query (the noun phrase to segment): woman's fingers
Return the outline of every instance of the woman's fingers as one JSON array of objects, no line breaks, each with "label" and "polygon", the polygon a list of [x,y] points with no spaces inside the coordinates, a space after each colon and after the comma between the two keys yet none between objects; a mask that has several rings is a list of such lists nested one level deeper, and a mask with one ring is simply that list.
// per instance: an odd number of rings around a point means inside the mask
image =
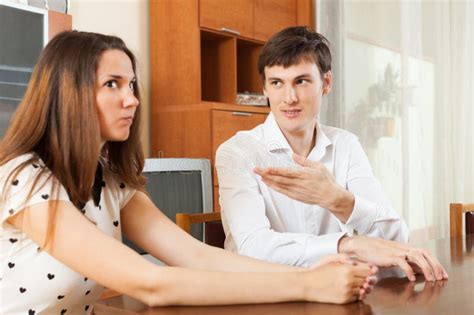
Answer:
[{"label": "woman's fingers", "polygon": [[356,262],[350,258],[347,254],[331,254],[333,255],[329,255],[322,259],[321,259],[317,265],[320,265],[333,262],[337,262],[347,264],[355,264]]},{"label": "woman's fingers", "polygon": [[372,266],[364,263],[358,263],[357,265],[353,266],[354,277],[363,278],[363,279],[365,283],[366,279],[374,274]]}]

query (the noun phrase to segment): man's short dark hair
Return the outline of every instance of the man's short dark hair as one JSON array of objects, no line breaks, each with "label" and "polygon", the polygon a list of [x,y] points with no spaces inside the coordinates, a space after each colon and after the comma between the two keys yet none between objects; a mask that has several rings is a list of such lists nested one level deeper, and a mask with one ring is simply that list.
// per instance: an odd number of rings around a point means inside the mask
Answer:
[{"label": "man's short dark hair", "polygon": [[305,26],[295,26],[286,28],[273,35],[264,46],[259,56],[258,65],[258,70],[264,83],[265,80],[265,67],[282,66],[285,68],[298,64],[303,61],[314,62],[320,71],[321,77],[327,72],[331,70],[331,62],[330,43],[323,35],[311,30]]}]

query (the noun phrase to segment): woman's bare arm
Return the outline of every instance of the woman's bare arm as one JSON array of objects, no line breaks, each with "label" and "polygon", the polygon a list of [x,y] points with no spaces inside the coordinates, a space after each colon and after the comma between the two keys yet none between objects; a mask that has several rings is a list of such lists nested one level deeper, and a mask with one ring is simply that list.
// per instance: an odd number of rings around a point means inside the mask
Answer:
[{"label": "woman's bare arm", "polygon": [[143,192],[137,192],[127,204],[121,213],[122,230],[128,238],[152,255],[168,265],[175,266],[217,271],[272,272],[306,270],[302,268],[270,263],[244,256],[237,255],[225,250],[207,245],[197,240],[181,229],[163,214]]},{"label": "woman's bare arm", "polygon": [[[338,303],[353,301],[359,297],[361,287],[373,272],[369,266],[363,264],[356,266],[338,263],[328,263],[308,271],[298,272],[229,272],[200,270],[175,267],[159,267],[147,261],[120,242],[104,234],[69,203],[58,201],[57,206],[57,218],[53,241],[44,249],[51,255],[72,269],[110,288],[138,299],[150,305],[198,305],[278,302],[303,300]],[[48,203],[28,207],[9,220],[15,227],[19,228],[35,242],[41,244],[46,233],[48,213],[47,209]],[[181,239],[168,239],[170,243],[180,246]],[[169,238],[163,230],[162,238]]]}]

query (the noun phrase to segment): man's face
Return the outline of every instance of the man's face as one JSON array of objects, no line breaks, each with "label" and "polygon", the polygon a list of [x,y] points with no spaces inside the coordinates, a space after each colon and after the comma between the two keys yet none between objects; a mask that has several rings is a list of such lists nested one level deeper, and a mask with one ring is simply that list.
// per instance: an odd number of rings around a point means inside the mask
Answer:
[{"label": "man's face", "polygon": [[269,98],[271,110],[281,130],[287,137],[292,135],[296,136],[314,131],[316,119],[318,115],[323,93],[328,94],[332,80],[331,72],[329,70],[324,76],[324,83],[321,79],[320,71],[314,62],[303,61],[298,64],[285,68],[282,66],[265,67],[265,73],[264,94]]}]

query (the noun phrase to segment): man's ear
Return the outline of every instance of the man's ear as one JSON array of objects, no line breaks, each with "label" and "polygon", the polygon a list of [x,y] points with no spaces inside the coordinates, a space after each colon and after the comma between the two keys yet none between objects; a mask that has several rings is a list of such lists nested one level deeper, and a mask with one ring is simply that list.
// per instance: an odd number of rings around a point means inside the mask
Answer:
[{"label": "man's ear", "polygon": [[332,73],[329,69],[323,76],[323,95],[328,95],[331,90],[333,80]]}]

